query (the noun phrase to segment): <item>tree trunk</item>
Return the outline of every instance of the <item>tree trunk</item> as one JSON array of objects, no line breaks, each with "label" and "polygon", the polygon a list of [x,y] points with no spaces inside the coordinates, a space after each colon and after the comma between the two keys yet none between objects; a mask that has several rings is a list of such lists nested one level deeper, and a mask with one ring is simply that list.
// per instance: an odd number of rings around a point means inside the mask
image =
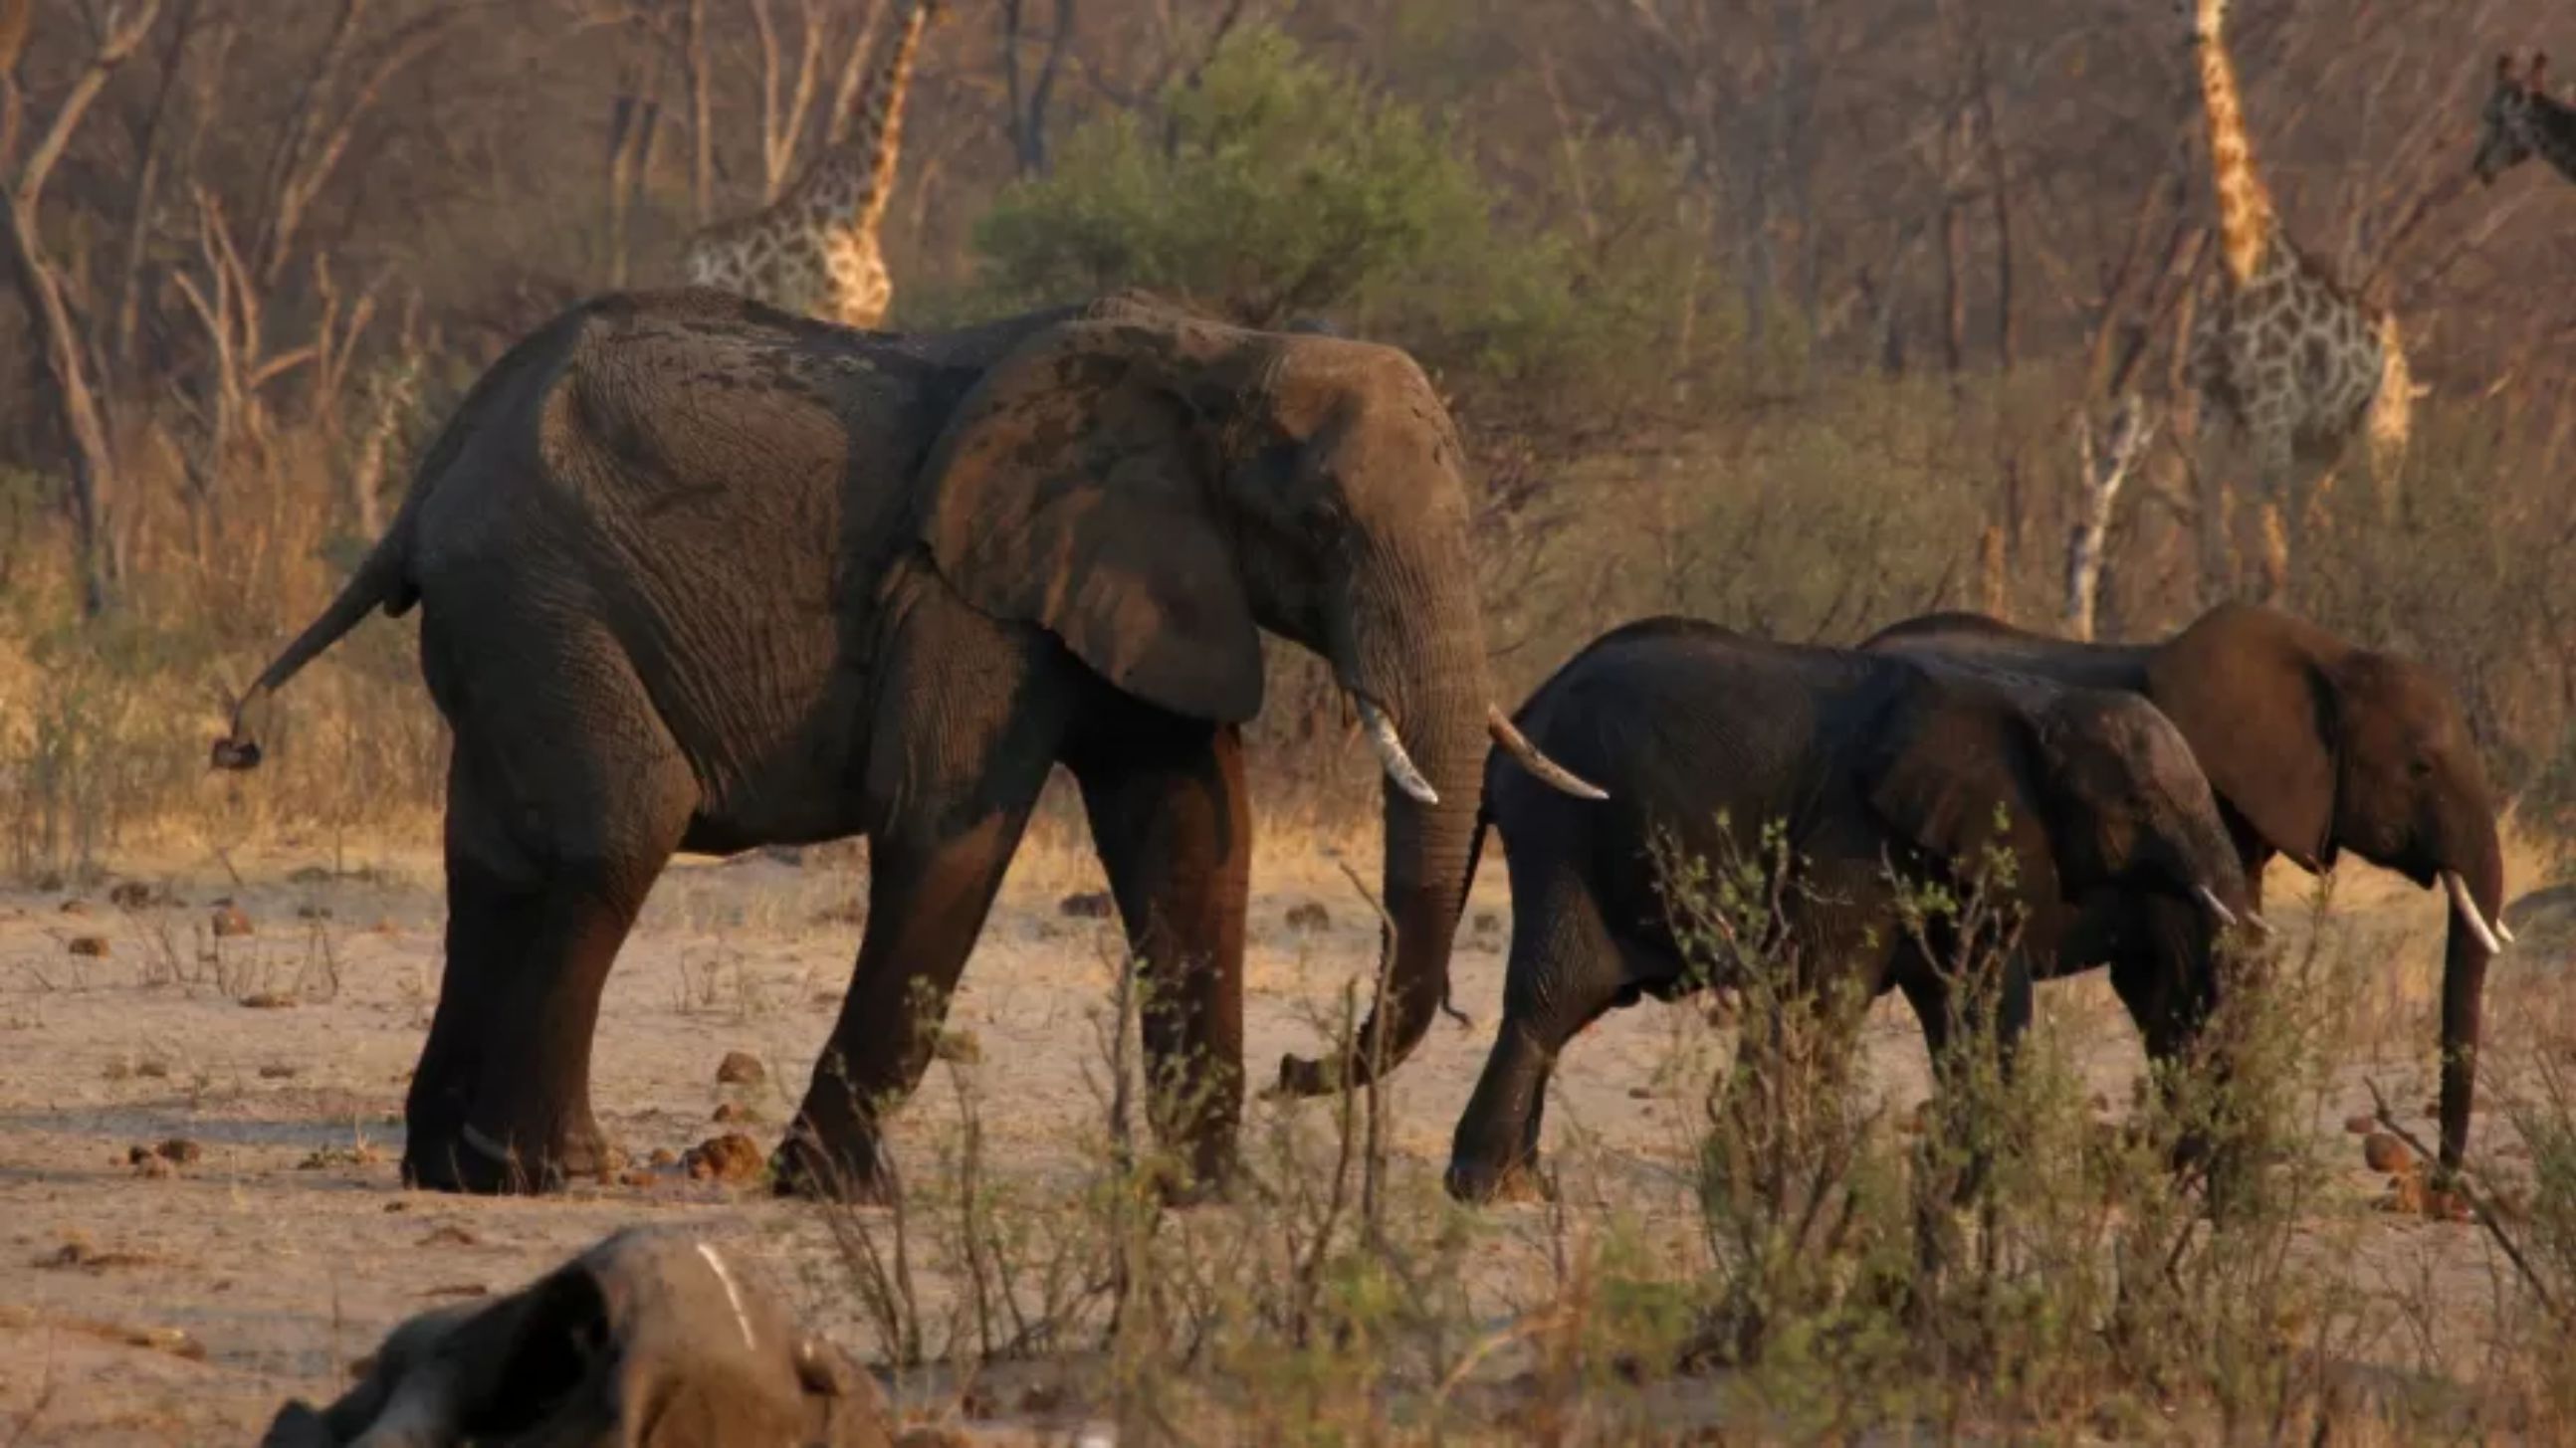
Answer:
[{"label": "tree trunk", "polygon": [[110,537],[117,476],[104,416],[89,382],[85,346],[61,290],[59,273],[43,253],[34,207],[15,200],[6,209],[9,253],[22,304],[37,334],[39,361],[68,453],[67,505],[70,514],[84,614],[93,618],[105,612],[113,599],[117,571]]}]

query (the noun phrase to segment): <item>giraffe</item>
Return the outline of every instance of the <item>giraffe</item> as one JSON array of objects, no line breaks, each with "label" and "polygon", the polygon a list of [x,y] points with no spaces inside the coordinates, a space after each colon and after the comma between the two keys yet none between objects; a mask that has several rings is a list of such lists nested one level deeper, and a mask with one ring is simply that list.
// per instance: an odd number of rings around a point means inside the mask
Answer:
[{"label": "giraffe", "polygon": [[876,327],[890,304],[892,287],[878,238],[898,165],[905,98],[925,25],[942,0],[901,0],[893,46],[856,100],[857,122],[842,142],[821,150],[775,202],[756,213],[711,225],[691,237],[683,264],[689,283],[732,291],[786,311],[864,329]]},{"label": "giraffe", "polygon": [[2518,74],[2510,54],[2497,57],[2494,87],[2483,110],[2481,134],[2472,167],[2481,181],[2491,184],[2502,172],[2537,154],[2570,180],[2576,182],[2576,105],[2552,97],[2546,84],[2546,55],[2535,51],[2527,71]]},{"label": "giraffe", "polygon": [[2395,317],[2344,287],[2290,239],[2255,165],[2237,81],[2221,35],[2228,0],[2187,0],[2209,135],[2222,255],[2214,296],[2201,310],[2189,368],[2198,391],[2238,431],[2252,455],[2263,506],[2267,588],[2278,593],[2287,570],[2286,533],[2280,514],[2299,468],[2331,469],[2357,436],[2366,436],[2375,465],[2388,477],[2408,444],[2412,403],[2424,391],[2413,384]]}]

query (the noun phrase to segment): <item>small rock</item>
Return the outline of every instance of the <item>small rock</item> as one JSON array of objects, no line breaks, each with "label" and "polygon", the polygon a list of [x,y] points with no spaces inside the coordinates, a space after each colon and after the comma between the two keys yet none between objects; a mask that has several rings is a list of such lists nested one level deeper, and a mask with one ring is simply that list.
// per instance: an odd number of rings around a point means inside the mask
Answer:
[{"label": "small rock", "polygon": [[183,1330],[170,1327],[140,1327],[126,1330],[122,1339],[127,1345],[160,1351],[191,1361],[203,1361],[206,1357],[206,1349]]},{"label": "small rock", "polygon": [[1501,926],[1501,919],[1499,913],[1491,910],[1480,910],[1474,915],[1473,928],[1477,934],[1490,934],[1499,933]]},{"label": "small rock", "polygon": [[728,1052],[722,1059],[716,1073],[716,1080],[719,1084],[736,1085],[757,1085],[766,1080],[766,1071],[761,1061],[751,1053],[737,1050]]},{"label": "small rock", "polygon": [[752,1124],[759,1120],[755,1109],[745,1104],[727,1101],[719,1104],[712,1113],[712,1120],[719,1124],[739,1123]]},{"label": "small rock", "polygon": [[132,910],[145,908],[154,903],[156,896],[154,889],[143,881],[120,881],[109,890],[110,902],[121,908]]},{"label": "small rock", "polygon": [[166,1079],[170,1073],[170,1064],[165,1060],[155,1057],[141,1060],[133,1067],[133,1074],[138,1077],[149,1079]]},{"label": "small rock", "polygon": [[411,1210],[410,1204],[406,1201],[398,1199],[385,1203],[381,1209],[383,1213],[392,1214],[404,1213]]},{"label": "small rock", "polygon": [[678,1154],[666,1147],[653,1149],[648,1158],[648,1165],[658,1168],[666,1168],[676,1165],[679,1160]]},{"label": "small rock", "polygon": [[1630,1099],[1639,1100],[1652,1100],[1656,1094],[1651,1088],[1644,1086],[1633,1086],[1628,1089],[1627,1094]]},{"label": "small rock", "polygon": [[655,1178],[651,1172],[643,1170],[626,1171],[618,1180],[620,1184],[629,1188],[649,1188],[654,1184]]},{"label": "small rock", "polygon": [[973,1032],[961,1029],[943,1029],[934,1037],[933,1054],[936,1059],[954,1064],[965,1065],[975,1064],[981,1061],[980,1041]]},{"label": "small rock", "polygon": [[199,1144],[186,1138],[171,1137],[153,1146],[136,1145],[129,1148],[128,1162],[139,1167],[155,1160],[173,1166],[194,1164],[202,1159],[203,1151]]},{"label": "small rock", "polygon": [[458,1283],[432,1287],[421,1295],[428,1298],[480,1298],[488,1295],[489,1289],[487,1285],[479,1283]]},{"label": "small rock", "polygon": [[1285,924],[1288,930],[1294,933],[1317,933],[1330,929],[1330,913],[1322,903],[1309,900],[1290,907],[1286,913]]},{"label": "small rock", "polygon": [[472,1246],[479,1244],[479,1238],[471,1231],[461,1226],[450,1224],[436,1227],[424,1235],[416,1244],[424,1247],[438,1245]]},{"label": "small rock", "polygon": [[59,913],[77,917],[91,914],[90,908],[86,901],[78,898],[72,898],[64,901],[59,908]]},{"label": "small rock", "polygon": [[1085,891],[1067,895],[1060,900],[1058,908],[1060,915],[1068,918],[1098,920],[1109,918],[1113,912],[1112,897],[1106,891]]},{"label": "small rock", "polygon": [[110,943],[105,937],[96,935],[82,935],[69,938],[66,946],[68,953],[74,956],[94,958],[104,958],[110,954]]},{"label": "small rock", "polygon": [[2373,1132],[2363,1139],[2363,1154],[2366,1165],[2375,1172],[2397,1174],[2414,1172],[2415,1160],[2412,1151],[2396,1136],[2383,1132]]},{"label": "small rock", "polygon": [[2375,1133],[2378,1129],[2377,1117],[2371,1113],[2358,1113],[2346,1118],[2343,1124],[2345,1131],[2349,1134],[2366,1136]]},{"label": "small rock", "polygon": [[729,1183],[758,1181],[765,1168],[764,1159],[756,1144],[747,1136],[739,1133],[726,1133],[710,1139],[691,1149],[684,1159],[688,1175],[695,1180],[710,1180]]},{"label": "small rock", "polygon": [[310,921],[317,920],[328,920],[333,918],[333,911],[328,907],[310,903],[297,906],[297,918]]},{"label": "small rock", "polygon": [[2437,1189],[2424,1193],[2423,1211],[2427,1218],[2440,1221],[2469,1222],[2475,1220],[2475,1213],[2468,1200],[2462,1193]]},{"label": "small rock", "polygon": [[210,931],[216,938],[227,938],[249,936],[255,932],[249,915],[236,904],[225,903],[219,905],[210,915]]},{"label": "small rock", "polygon": [[270,1010],[292,1008],[300,1003],[293,992],[259,991],[242,997],[238,1003],[245,1008],[259,1010]]},{"label": "small rock", "polygon": [[327,882],[332,878],[332,873],[328,868],[318,865],[306,865],[291,871],[287,877],[289,882],[299,884],[311,884]]},{"label": "small rock", "polygon": [[258,1067],[257,1075],[263,1079],[291,1079],[300,1074],[300,1067],[283,1063],[267,1063]]},{"label": "small rock", "polygon": [[135,1175],[147,1179],[167,1178],[175,1175],[176,1169],[170,1162],[156,1155],[147,1154],[134,1162]]}]

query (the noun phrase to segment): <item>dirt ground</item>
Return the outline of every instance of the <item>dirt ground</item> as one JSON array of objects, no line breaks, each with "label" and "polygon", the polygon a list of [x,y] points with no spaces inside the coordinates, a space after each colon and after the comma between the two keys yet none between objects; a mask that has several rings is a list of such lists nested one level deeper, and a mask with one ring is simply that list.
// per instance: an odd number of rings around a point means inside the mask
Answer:
[{"label": "dirt ground", "polygon": [[[329,1397],[387,1326],[437,1301],[510,1289],[621,1224],[684,1221],[742,1246],[818,1313],[838,1321],[824,1236],[805,1208],[666,1173],[646,1187],[585,1187],[554,1199],[482,1201],[406,1192],[396,1180],[402,1094],[437,993],[441,909],[433,854],[377,851],[329,870],[329,850],[291,842],[258,854],[173,855],[76,888],[0,892],[0,1444],[250,1441],[285,1396]],[[594,1086],[601,1122],[636,1157],[705,1140],[721,1102],[748,1104],[764,1153],[806,1081],[857,943],[860,853],[841,849],[677,865],[661,883],[607,990]],[[1097,1027],[1114,954],[1105,923],[1065,913],[1062,901],[1099,883],[1079,849],[1038,840],[1024,855],[971,964],[953,1018],[979,1045],[992,1158],[1004,1171],[1060,1171],[1098,1109]],[[1368,908],[1329,857],[1267,840],[1257,868],[1247,1030],[1256,1085],[1286,1050],[1314,1051],[1318,1017],[1371,961],[1378,931]],[[1551,1149],[1578,1130],[1627,1188],[1668,1198],[1693,1103],[1655,1095],[1649,1080],[1689,1009],[1648,1004],[1609,1018],[1570,1052],[1550,1115]],[[1490,1038],[1510,917],[1501,870],[1488,864],[1462,934],[1455,996],[1476,1027],[1443,1022],[1395,1082],[1396,1154],[1409,1169],[1434,1174]],[[2342,887],[2336,927],[2408,967],[2388,972],[2389,1014],[2421,1011],[2442,920],[2436,898],[2360,869]],[[2493,1293],[2495,1265],[2476,1227],[2373,1214],[2359,1271],[2438,1284],[2466,1319]],[[2097,981],[2044,990],[2045,1029],[2077,1033],[2101,1088],[2118,1094],[2140,1066],[2133,1035]],[[2425,1105],[2431,1042],[2410,1032],[2362,1046],[2318,1118],[2321,1137],[2369,1105],[2362,1075],[2396,1084],[2410,1109]],[[1908,1018],[1885,1002],[1872,1023],[1873,1063],[1893,1098],[1922,1095],[1922,1048]],[[2526,928],[2526,945],[2495,968],[2497,1000],[2564,984],[2568,944]],[[954,1109],[934,1091],[899,1122],[897,1152],[920,1151]],[[2351,1192],[2326,1210],[2361,1215],[2381,1183],[2339,1139]],[[766,1063],[765,1085],[718,1087],[718,1061],[740,1050]],[[174,1137],[196,1145],[177,1165],[129,1157]],[[228,898],[252,933],[212,933]],[[1497,1255],[1497,1279],[1531,1266]],[[1347,857],[1374,875],[1366,840]]]}]

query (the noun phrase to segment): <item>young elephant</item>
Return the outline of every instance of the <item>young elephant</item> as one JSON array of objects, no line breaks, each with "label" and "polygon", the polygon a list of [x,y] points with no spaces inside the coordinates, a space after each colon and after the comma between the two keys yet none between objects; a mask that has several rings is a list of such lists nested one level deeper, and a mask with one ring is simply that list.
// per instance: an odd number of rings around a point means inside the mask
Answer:
[{"label": "young elephant", "polygon": [[883,1403],[873,1380],[826,1340],[802,1330],[763,1281],[709,1244],[676,1230],[630,1229],[615,1233],[518,1292],[489,1302],[436,1308],[394,1328],[355,1387],[324,1409],[296,1399],[281,1408],[263,1439],[264,1448],[436,1448],[467,1443],[528,1448],[671,1448],[794,1443],[821,1448],[883,1448],[888,1441]]},{"label": "young elephant", "polygon": [[[1610,632],[1568,662],[1523,705],[1515,722],[1550,758],[1604,787],[1608,800],[1582,803],[1544,788],[1498,755],[1489,759],[1484,811],[1505,840],[1516,917],[1499,1037],[1456,1131],[1447,1187],[1459,1199],[1483,1200],[1535,1160],[1544,1084],[1563,1045],[1602,1013],[1649,993],[1667,997],[1690,986],[1651,856],[1660,831],[1689,856],[1755,858],[1765,826],[1782,822],[1800,871],[1786,921],[1810,958],[1856,974],[1870,991],[1904,990],[1939,1061],[1952,1006],[1943,975],[1899,926],[1890,864],[1907,879],[1934,879],[2000,845],[2015,857],[2024,957],[2052,957],[2080,896],[2112,890],[2194,901],[2200,926],[2171,940],[2178,977],[2206,978],[2215,934],[2248,910],[2248,886],[2206,783],[2172,724],[2137,696],[1925,669],[1904,659],[1766,643],[1688,619],[1650,619]],[[2028,970],[2017,966],[2007,983],[2000,1027],[2009,1039],[2028,1018]]]}]

